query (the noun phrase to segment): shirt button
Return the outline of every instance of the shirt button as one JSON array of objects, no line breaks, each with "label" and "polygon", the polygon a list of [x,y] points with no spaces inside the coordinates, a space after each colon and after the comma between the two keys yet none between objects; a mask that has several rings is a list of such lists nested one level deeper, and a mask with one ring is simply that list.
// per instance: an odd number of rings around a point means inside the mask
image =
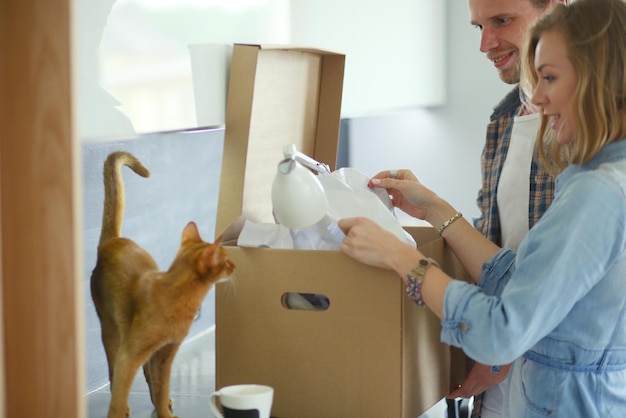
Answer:
[{"label": "shirt button", "polygon": [[459,322],[457,326],[458,330],[462,332],[466,332],[467,331],[469,327],[467,323],[462,321],[460,322]]}]

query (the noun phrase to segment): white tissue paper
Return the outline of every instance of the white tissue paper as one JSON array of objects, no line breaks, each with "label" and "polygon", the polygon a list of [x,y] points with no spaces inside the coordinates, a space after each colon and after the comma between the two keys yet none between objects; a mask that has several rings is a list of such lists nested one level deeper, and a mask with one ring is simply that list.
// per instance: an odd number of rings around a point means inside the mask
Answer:
[{"label": "white tissue paper", "polygon": [[343,240],[344,235],[337,225],[338,219],[354,217],[365,217],[370,218],[402,240],[414,246],[417,245],[413,238],[403,229],[395,215],[393,206],[390,198],[384,189],[372,189],[367,186],[369,179],[365,174],[353,168],[341,168],[327,175],[319,175],[318,178],[323,185],[329,206],[327,216],[317,224],[308,228],[291,231],[282,225],[274,224],[256,224],[246,221],[238,241],[238,246],[327,250],[338,250],[339,246]]},{"label": "white tissue paper", "polygon": [[260,223],[256,223],[246,220],[238,238],[237,245],[241,247],[262,247],[284,249],[293,249],[294,246],[290,231],[287,227],[279,224]]}]

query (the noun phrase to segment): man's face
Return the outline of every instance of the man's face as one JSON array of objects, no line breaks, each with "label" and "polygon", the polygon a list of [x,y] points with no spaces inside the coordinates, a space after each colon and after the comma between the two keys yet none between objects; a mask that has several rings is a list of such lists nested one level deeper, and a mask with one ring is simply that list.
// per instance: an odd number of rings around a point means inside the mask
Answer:
[{"label": "man's face", "polygon": [[480,51],[486,54],[487,58],[492,61],[499,73],[500,79],[509,84],[514,84],[520,81],[520,54],[524,47],[527,30],[545,13],[552,8],[539,9],[532,5],[529,0],[469,0],[469,4],[471,24],[480,29],[481,33]]}]

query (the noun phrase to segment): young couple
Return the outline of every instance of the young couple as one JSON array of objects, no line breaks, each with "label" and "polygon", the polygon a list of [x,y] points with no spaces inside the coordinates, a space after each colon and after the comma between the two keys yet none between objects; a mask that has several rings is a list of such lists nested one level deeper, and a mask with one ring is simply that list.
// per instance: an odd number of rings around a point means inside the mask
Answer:
[{"label": "young couple", "polygon": [[[398,208],[435,226],[476,283],[470,284],[447,276],[435,262],[365,218],[342,219],[339,224],[346,236],[341,248],[344,253],[368,265],[394,270],[405,284],[408,296],[431,309],[442,321],[442,341],[462,348],[469,357],[484,365],[512,364],[506,385],[502,413],[506,417],[626,417],[626,188],[626,3],[621,0],[577,0],[568,6],[556,5],[535,23],[525,37],[522,59],[521,84],[527,110],[537,110],[541,120],[536,143],[542,171],[558,174],[552,204],[522,239],[516,254],[486,238],[445,201],[419,182],[413,172],[399,169],[393,179],[389,170],[372,177],[370,187],[385,188]],[[484,25],[506,23],[507,15],[480,25],[483,32],[493,29]],[[505,65],[512,56],[502,53],[493,63]],[[533,0],[509,0],[521,3]]]}]

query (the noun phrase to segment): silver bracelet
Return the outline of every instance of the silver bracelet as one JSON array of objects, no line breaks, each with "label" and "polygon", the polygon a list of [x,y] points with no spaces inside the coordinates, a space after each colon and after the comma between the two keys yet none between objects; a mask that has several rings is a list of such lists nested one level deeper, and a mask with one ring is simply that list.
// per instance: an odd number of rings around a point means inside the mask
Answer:
[{"label": "silver bracelet", "polygon": [[455,215],[454,215],[442,224],[437,231],[440,236],[442,235],[443,231],[455,221],[461,217],[462,217],[462,213],[460,212],[456,212]]}]

